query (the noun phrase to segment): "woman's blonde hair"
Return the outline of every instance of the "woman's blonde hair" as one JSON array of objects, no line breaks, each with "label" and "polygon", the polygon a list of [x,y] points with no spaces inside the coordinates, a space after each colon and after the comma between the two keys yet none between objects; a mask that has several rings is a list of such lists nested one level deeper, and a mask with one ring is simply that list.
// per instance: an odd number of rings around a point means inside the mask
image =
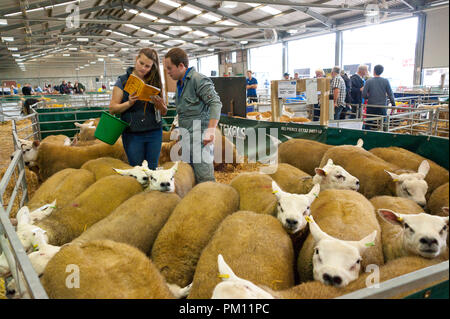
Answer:
[{"label": "woman's blonde hair", "polygon": [[150,48],[144,48],[139,51],[137,58],[138,57],[139,58],[142,54],[153,61],[153,63],[152,67],[148,73],[144,76],[144,80],[147,84],[160,88],[161,90],[159,94],[162,98],[162,85],[161,74],[159,66],[159,60],[157,52],[154,49]]}]

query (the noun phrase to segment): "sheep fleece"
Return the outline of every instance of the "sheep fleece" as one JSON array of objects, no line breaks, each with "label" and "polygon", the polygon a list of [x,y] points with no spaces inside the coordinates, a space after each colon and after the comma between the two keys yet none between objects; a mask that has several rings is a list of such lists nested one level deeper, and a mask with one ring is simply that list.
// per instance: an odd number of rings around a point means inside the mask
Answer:
[{"label": "sheep fleece", "polygon": [[277,171],[269,175],[280,187],[283,191],[290,193],[305,194],[309,193],[314,185],[312,179],[310,175],[291,165],[286,163],[279,163],[277,166]]},{"label": "sheep fleece", "polygon": [[132,196],[142,191],[142,187],[134,178],[126,176],[107,176],[94,183],[70,203],[62,209],[52,213],[50,216],[35,224],[45,230],[46,229],[50,244],[59,246],[69,242],[81,235],[83,231],[108,215],[123,202]]},{"label": "sheep fleece", "polygon": [[[95,240],[81,245],[71,244],[62,248],[48,263],[42,276],[41,281],[49,297],[55,299],[165,299],[174,298],[161,275],[144,253],[129,245],[108,240]],[[76,283],[69,275],[75,275],[75,270],[69,265],[76,265],[79,270],[79,288],[68,288],[67,283]],[[67,268],[73,270],[68,272]]]},{"label": "sheep fleece", "polygon": [[[376,230],[377,234],[375,241],[375,245],[367,249],[362,256],[361,269],[365,269],[366,266],[370,264],[382,265],[384,261],[383,257],[380,226],[375,215],[374,209],[371,203],[363,196],[355,191],[345,190],[329,189],[321,192],[311,205],[311,213],[317,223],[322,230],[329,235],[342,240],[358,241]],[[313,279],[312,259],[315,242],[311,234],[309,234],[300,251],[297,263],[300,281],[304,282]]]},{"label": "sheep fleece", "polygon": [[119,169],[130,169],[133,167],[128,164],[118,159],[109,157],[103,157],[91,160],[90,160],[83,164],[80,168],[90,171],[95,175],[95,179],[98,180],[104,177],[112,175],[117,175],[118,173],[112,169],[114,168]]},{"label": "sheep fleece", "polygon": [[73,241],[71,243],[83,243],[94,240],[103,239],[107,239],[128,244],[137,248],[146,254],[150,252],[157,235],[180,200],[179,196],[173,193],[165,193],[157,191],[146,191],[133,196],[124,202],[119,206],[109,215],[95,224]]},{"label": "sheep fleece", "polygon": [[197,185],[181,200],[158,235],[153,246],[151,257],[155,265],[169,283],[176,284],[183,287],[191,283],[198,260],[203,249],[208,243],[221,222],[226,217],[230,214],[238,210],[239,204],[239,194],[230,186],[214,182],[205,182]]},{"label": "sheep fleece", "polygon": [[221,280],[218,276],[217,258],[218,254],[222,254],[225,260],[237,276],[251,281],[256,284],[261,284],[276,289],[286,289],[294,286],[294,273],[293,269],[294,259],[292,244],[289,236],[275,217],[246,211],[239,211],[229,216],[223,221],[211,240],[202,252],[195,272],[192,289],[188,298],[197,299],[204,299],[211,298],[214,288]]},{"label": "sheep fleece", "polygon": [[56,199],[57,200],[56,205],[58,209],[65,207],[69,203],[95,182],[94,176],[89,170],[68,168],[58,172],[45,181],[37,190],[27,205],[31,212],[32,211],[44,205],[52,202]]},{"label": "sheep fleece", "polygon": [[[195,186],[196,182],[194,172],[191,165],[180,161],[176,172],[174,176],[175,180],[175,192],[182,198]],[[162,169],[169,169],[176,163],[172,162],[167,162],[162,165]]]},{"label": "sheep fleece", "polygon": [[435,189],[435,190],[431,195],[429,200],[427,204],[427,208],[429,213],[434,215],[443,216],[448,216],[442,211],[442,207],[449,207],[449,183],[447,183],[442,185]]}]

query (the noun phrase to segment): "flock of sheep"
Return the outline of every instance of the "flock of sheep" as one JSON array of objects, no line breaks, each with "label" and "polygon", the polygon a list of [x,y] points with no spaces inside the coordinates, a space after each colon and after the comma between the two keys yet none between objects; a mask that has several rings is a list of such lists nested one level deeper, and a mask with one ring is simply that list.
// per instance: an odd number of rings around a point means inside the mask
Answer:
[{"label": "flock of sheep", "polygon": [[[191,166],[182,162],[160,162],[161,168],[150,170],[145,162],[135,167],[128,166],[120,139],[114,146],[92,141],[94,122],[81,125],[80,134],[73,144],[65,138],[50,137],[40,143],[21,141],[25,160],[29,166],[38,167],[42,184],[27,204],[11,220],[36,272],[50,298],[306,298],[334,298],[365,287],[371,266],[379,267],[379,282],[448,260],[448,236],[449,174],[446,169],[416,154],[398,147],[376,148],[369,151],[364,149],[362,139],[355,145],[332,146],[309,140],[292,139],[279,145],[277,168],[266,167],[267,171],[242,173],[234,178],[229,185],[213,182],[196,184]],[[2,253],[0,257],[0,276],[9,277],[10,270]],[[16,283],[8,278],[8,289],[20,299]]]}]

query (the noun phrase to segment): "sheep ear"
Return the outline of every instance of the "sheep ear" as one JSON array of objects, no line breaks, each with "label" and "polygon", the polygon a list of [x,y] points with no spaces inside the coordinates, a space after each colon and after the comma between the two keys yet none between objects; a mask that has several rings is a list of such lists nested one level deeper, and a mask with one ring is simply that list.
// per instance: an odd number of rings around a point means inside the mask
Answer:
[{"label": "sheep ear", "polygon": [[310,204],[319,196],[320,190],[320,185],[319,183],[315,183],[312,189],[307,195]]},{"label": "sheep ear", "polygon": [[359,138],[361,139],[358,139],[356,146],[362,148],[364,143],[363,139]]},{"label": "sheep ear", "polygon": [[93,126],[94,122],[95,121],[91,121],[87,123],[87,126],[90,126],[88,127]]},{"label": "sheep ear", "polygon": [[34,140],[32,144],[33,149],[34,148],[36,148],[40,145],[40,141],[38,140]]},{"label": "sheep ear", "polygon": [[403,219],[402,214],[399,214],[391,210],[387,209],[378,209],[377,213],[378,213],[381,218],[394,225],[399,225],[399,226],[403,225]]},{"label": "sheep ear", "polygon": [[82,127],[82,125],[80,123],[76,122],[73,124],[77,127]]},{"label": "sheep ear", "polygon": [[272,188],[273,192],[277,198],[279,200],[284,193],[285,193],[278,185],[275,181],[272,181]]},{"label": "sheep ear", "polygon": [[10,218],[10,221],[13,226],[17,226],[18,224],[18,222],[16,218]]},{"label": "sheep ear", "polygon": [[223,256],[220,253],[218,256],[218,263],[219,277],[224,281],[233,279],[237,279],[237,277],[232,270],[224,260]]},{"label": "sheep ear", "polygon": [[315,241],[315,242],[319,242],[320,240],[327,239],[332,239],[333,237],[329,235],[322,231],[318,225],[314,220],[312,216],[308,216],[309,222],[309,226],[310,232],[313,237]]},{"label": "sheep ear", "polygon": [[315,168],[315,171],[317,175],[324,177],[326,177],[327,173],[325,172],[323,168]]},{"label": "sheep ear", "polygon": [[145,160],[144,160],[141,165],[144,169],[148,169],[148,162]]},{"label": "sheep ear", "polygon": [[394,182],[398,181],[400,176],[394,173],[390,172],[386,170],[384,170],[389,176],[390,174],[390,176]]},{"label": "sheep ear", "polygon": [[430,169],[430,166],[427,160],[423,160],[418,169],[418,173],[421,174],[425,177],[428,173]]},{"label": "sheep ear", "polygon": [[333,165],[333,161],[330,157],[330,160],[329,158],[326,165]]},{"label": "sheep ear", "polygon": [[27,206],[23,206],[17,213],[16,215],[17,223],[18,225],[29,224],[30,222],[30,214],[29,209]]},{"label": "sheep ear", "polygon": [[176,162],[175,163],[171,168],[174,172],[175,174],[178,169],[179,161],[178,161]]},{"label": "sheep ear", "polygon": [[128,171],[127,170],[123,170],[114,168],[112,169],[118,173],[118,174],[123,175],[128,175]]},{"label": "sheep ear", "polygon": [[375,245],[375,240],[377,235],[377,231],[375,230],[370,234],[359,241],[353,243],[358,249],[361,255],[366,249],[367,249],[370,247]]}]

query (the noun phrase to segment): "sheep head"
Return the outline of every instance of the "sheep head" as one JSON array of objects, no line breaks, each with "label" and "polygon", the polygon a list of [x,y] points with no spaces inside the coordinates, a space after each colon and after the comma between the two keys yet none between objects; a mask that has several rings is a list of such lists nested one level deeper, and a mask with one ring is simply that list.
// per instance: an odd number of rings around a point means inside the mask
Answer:
[{"label": "sheep head", "polygon": [[150,179],[150,190],[155,190],[165,192],[175,192],[175,179],[174,177],[178,167],[179,162],[176,162],[171,168],[167,169],[160,169],[154,170],[148,169],[148,165],[144,170],[147,175]]},{"label": "sheep head", "polygon": [[133,177],[146,189],[149,185],[149,178],[145,170],[148,169],[147,161],[143,160],[142,166],[134,166],[133,168],[129,169],[119,169],[113,168],[114,172],[115,171],[120,175]]},{"label": "sheep head", "polygon": [[330,189],[345,189],[357,191],[359,190],[360,184],[359,180],[355,177],[349,173],[342,167],[334,164],[332,159],[329,159],[326,165],[322,168],[315,168],[316,175],[313,178],[313,182],[321,185],[321,190]]},{"label": "sheep head", "polygon": [[373,232],[359,241],[347,241],[338,239],[331,236],[320,229],[312,216],[308,218],[310,222],[309,228],[315,242],[315,244],[312,261],[313,261],[313,271],[314,279],[319,281],[327,285],[331,285],[337,287],[343,287],[347,285],[358,278],[361,266],[362,254],[368,247],[372,246],[377,235],[377,231]]},{"label": "sheep head", "polygon": [[33,141],[29,141],[21,139],[19,139],[20,145],[22,152],[25,164],[25,165],[29,167],[36,166],[36,162],[38,155],[38,151],[40,143],[38,140]]},{"label": "sheep head", "polygon": [[445,251],[447,244],[446,240],[448,235],[449,217],[444,217],[426,214],[427,213],[413,214],[400,214],[388,209],[379,209],[378,213],[383,219],[392,224],[397,225],[403,228],[403,246],[405,250],[412,254],[421,256],[425,258],[435,258]]}]

